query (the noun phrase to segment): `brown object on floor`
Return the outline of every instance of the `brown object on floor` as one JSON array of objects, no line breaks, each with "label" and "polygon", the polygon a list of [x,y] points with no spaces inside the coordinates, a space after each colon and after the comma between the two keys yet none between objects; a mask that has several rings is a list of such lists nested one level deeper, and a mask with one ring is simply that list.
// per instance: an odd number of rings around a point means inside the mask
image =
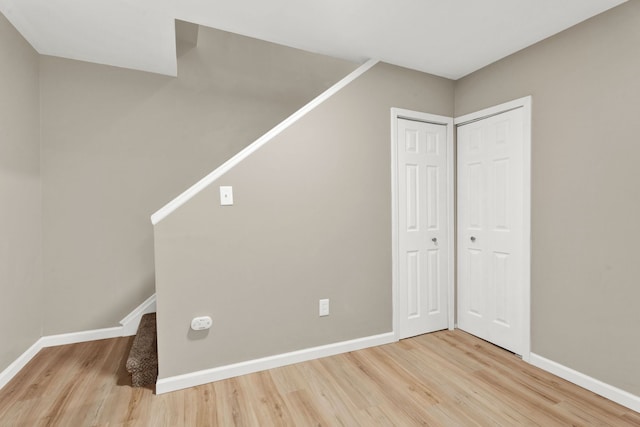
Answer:
[{"label": "brown object on floor", "polygon": [[132,379],[132,385],[135,387],[143,387],[157,384],[156,383],[158,372],[157,338],[156,319],[156,313],[150,313],[142,316],[126,365],[127,371],[131,373]]},{"label": "brown object on floor", "polygon": [[640,426],[640,414],[528,364],[512,354],[461,331],[440,331],[391,344],[310,361],[155,396],[150,388],[130,388],[124,365],[133,336],[45,348],[0,391],[0,426],[62,426],[174,427],[241,426],[448,426]]}]

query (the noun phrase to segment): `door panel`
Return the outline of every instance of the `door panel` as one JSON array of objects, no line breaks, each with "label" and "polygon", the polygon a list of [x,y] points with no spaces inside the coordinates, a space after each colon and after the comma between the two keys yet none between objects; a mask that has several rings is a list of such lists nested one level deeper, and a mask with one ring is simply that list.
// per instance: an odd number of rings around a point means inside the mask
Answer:
[{"label": "door panel", "polygon": [[399,282],[400,316],[399,333],[402,338],[448,328],[448,256],[449,244],[448,240],[447,183],[447,126],[402,119],[398,119],[397,125],[398,193],[398,213]]},{"label": "door panel", "polygon": [[523,109],[519,108],[458,127],[458,327],[516,353],[522,354],[523,274],[522,245],[523,241]]}]

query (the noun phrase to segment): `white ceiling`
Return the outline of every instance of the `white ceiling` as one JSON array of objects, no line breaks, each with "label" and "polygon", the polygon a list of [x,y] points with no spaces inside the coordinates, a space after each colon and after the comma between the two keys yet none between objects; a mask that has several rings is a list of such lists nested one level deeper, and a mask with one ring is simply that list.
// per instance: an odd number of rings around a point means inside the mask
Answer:
[{"label": "white ceiling", "polygon": [[177,74],[174,18],[310,51],[359,62],[371,58],[449,78],[456,79],[626,1],[621,0],[37,0],[0,0],[0,10],[33,46],[39,53],[170,75]]}]

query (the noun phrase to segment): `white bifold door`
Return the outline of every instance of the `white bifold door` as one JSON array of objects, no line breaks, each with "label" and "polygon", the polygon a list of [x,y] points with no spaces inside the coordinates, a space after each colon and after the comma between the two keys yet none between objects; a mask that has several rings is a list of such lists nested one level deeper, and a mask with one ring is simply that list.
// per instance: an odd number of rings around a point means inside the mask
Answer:
[{"label": "white bifold door", "polygon": [[523,108],[513,110],[461,125],[457,128],[457,241],[458,327],[468,332],[518,354],[523,354],[523,248],[524,241],[523,232]]},{"label": "white bifold door", "polygon": [[447,152],[452,148],[447,146],[447,126],[399,118],[397,124],[397,174],[398,196],[398,247],[399,293],[399,336],[403,338],[448,328],[448,257],[449,245],[448,238],[447,173]]}]

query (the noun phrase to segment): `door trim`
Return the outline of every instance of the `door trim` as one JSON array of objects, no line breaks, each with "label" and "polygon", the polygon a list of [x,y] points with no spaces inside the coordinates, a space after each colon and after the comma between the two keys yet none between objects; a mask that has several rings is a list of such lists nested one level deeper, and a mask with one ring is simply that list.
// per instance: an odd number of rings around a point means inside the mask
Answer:
[{"label": "door trim", "polygon": [[393,334],[396,340],[400,339],[399,322],[399,294],[400,290],[399,279],[399,248],[398,213],[399,209],[398,202],[399,197],[397,192],[398,178],[397,151],[398,147],[397,134],[397,119],[405,119],[424,122],[446,126],[447,132],[447,177],[447,237],[449,244],[447,276],[447,293],[448,327],[451,331],[455,326],[454,312],[455,308],[454,282],[455,272],[454,210],[454,192],[455,188],[454,171],[454,122],[454,118],[398,108],[391,108],[391,182],[392,204],[392,319]]},{"label": "door trim", "polygon": [[454,123],[456,130],[459,126],[512,110],[523,108],[523,192],[523,235],[522,258],[523,262],[522,275],[523,290],[522,313],[522,326],[523,334],[521,344],[523,361],[529,362],[531,357],[531,125],[532,97],[528,96],[455,118]]}]

